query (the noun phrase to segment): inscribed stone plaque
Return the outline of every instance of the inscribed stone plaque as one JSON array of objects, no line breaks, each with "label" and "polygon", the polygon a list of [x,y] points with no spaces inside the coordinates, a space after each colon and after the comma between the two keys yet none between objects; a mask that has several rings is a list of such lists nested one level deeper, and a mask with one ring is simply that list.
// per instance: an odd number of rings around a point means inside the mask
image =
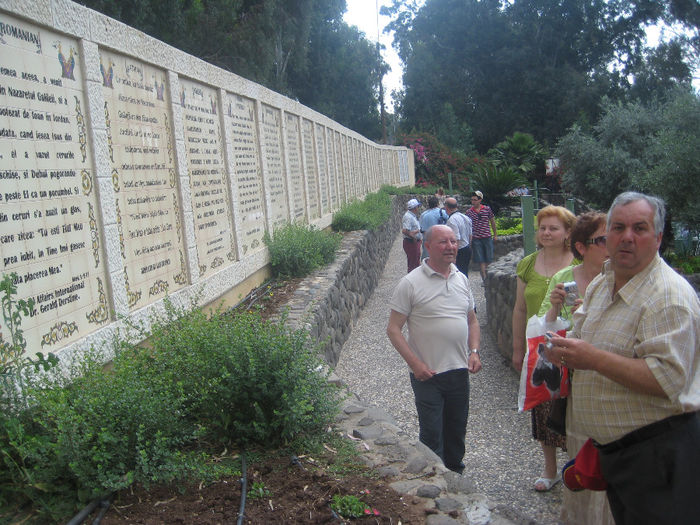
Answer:
[{"label": "inscribed stone plaque", "polygon": [[233,262],[236,258],[230,195],[224,163],[221,140],[222,135],[217,100],[217,90],[195,82],[180,78],[180,100],[183,110],[183,123],[195,232],[200,277],[209,275],[225,264]]},{"label": "inscribed stone plaque", "polygon": [[100,50],[100,56],[111,169],[113,186],[116,196],[116,210],[129,309],[140,308],[186,285],[188,277],[184,255],[183,232],[174,160],[172,124],[169,111],[170,94],[166,86],[166,72],[135,59]]},{"label": "inscribed stone plaque", "polygon": [[341,205],[347,202],[346,183],[347,185],[347,158],[342,147],[342,136],[339,131],[334,131],[334,139],[336,151],[338,174],[338,185],[339,203]]},{"label": "inscribed stone plaque", "polygon": [[254,100],[232,94],[227,94],[227,125],[231,132],[234,159],[235,179],[238,191],[238,210],[237,225],[242,252],[246,255],[263,247],[262,241],[265,230],[265,219],[264,215],[262,177],[258,147],[255,105]]},{"label": "inscribed stone plaque", "polygon": [[265,177],[267,184],[270,207],[268,211],[274,229],[289,221],[289,211],[287,199],[286,177],[282,159],[281,110],[262,104],[262,117],[261,126],[263,151],[265,162]]},{"label": "inscribed stone plaque", "polygon": [[316,151],[317,155],[318,171],[318,176],[321,210],[322,214],[329,212],[328,191],[328,183],[327,160],[325,141],[325,128],[319,124],[315,124]]},{"label": "inscribed stone plaque", "polygon": [[305,191],[301,163],[300,152],[301,150],[299,117],[293,114],[285,113],[286,123],[286,148],[290,177],[293,218],[296,221],[305,222],[306,210]]},{"label": "inscribed stone plaque", "polygon": [[338,207],[337,184],[337,178],[335,156],[335,145],[333,139],[333,130],[326,128],[327,161],[329,180],[329,196],[331,211],[335,211]]},{"label": "inscribed stone plaque", "polygon": [[306,119],[302,119],[302,136],[304,153],[305,167],[305,173],[308,191],[308,198],[310,210],[310,219],[315,219],[320,217],[320,213],[318,197],[318,179],[316,167],[314,143],[313,138],[313,123]]},{"label": "inscribed stone plaque", "polygon": [[[77,41],[1,13],[0,56],[0,258],[2,275],[16,273],[17,299],[34,299],[34,312],[22,321],[27,355],[55,351],[98,328],[109,320],[106,282],[100,237],[91,148],[87,141],[83,79]],[[7,342],[9,334],[1,319],[0,329]]]}]

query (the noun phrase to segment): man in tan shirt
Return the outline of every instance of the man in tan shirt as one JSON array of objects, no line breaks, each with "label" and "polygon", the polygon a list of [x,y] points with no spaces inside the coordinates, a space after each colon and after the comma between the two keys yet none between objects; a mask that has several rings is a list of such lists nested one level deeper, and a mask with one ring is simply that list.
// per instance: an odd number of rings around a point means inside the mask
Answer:
[{"label": "man in tan shirt", "polygon": [[697,492],[697,471],[700,466],[700,315],[700,304],[696,293],[686,280],[669,267],[658,255],[664,223],[664,205],[661,199],[627,191],[616,198],[608,214],[607,246],[610,256],[601,273],[588,287],[583,304],[574,315],[571,338],[553,337],[552,358],[574,370],[570,410],[576,411],[584,433],[591,437],[599,450],[602,472],[608,484],[607,494],[616,524],[670,523],[677,524],[694,522],[700,514],[700,499]]}]

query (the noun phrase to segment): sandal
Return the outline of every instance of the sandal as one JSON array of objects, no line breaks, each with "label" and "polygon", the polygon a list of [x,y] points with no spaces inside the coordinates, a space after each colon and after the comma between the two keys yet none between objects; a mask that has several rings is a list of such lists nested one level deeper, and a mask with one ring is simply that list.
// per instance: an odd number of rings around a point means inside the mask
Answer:
[{"label": "sandal", "polygon": [[[552,487],[562,480],[560,474],[558,474],[553,478],[545,478],[541,477],[536,480],[534,486],[535,491],[540,492],[546,492],[552,489]],[[544,488],[537,488],[541,486]]]}]

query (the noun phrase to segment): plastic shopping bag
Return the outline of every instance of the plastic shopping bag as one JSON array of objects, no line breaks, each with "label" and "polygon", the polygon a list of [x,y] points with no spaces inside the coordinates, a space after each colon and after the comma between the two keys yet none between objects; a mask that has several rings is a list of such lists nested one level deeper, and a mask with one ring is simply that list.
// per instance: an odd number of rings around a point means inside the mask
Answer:
[{"label": "plastic shopping bag", "polygon": [[545,356],[543,351],[548,341],[545,335],[547,331],[565,337],[569,323],[560,318],[550,323],[535,315],[529,319],[526,330],[527,345],[528,345],[521,373],[518,400],[518,408],[520,412],[528,410],[541,403],[555,399],[567,397],[570,391],[569,373],[567,367],[560,367],[550,362]]}]

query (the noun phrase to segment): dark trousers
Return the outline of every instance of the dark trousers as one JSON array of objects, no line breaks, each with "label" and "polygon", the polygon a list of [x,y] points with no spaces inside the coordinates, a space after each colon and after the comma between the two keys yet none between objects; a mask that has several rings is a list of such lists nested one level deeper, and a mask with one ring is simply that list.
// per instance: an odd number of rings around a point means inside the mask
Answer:
[{"label": "dark trousers", "polygon": [[407,258],[407,273],[420,266],[421,240],[416,240],[405,238],[403,240],[403,248],[406,254]]},{"label": "dark trousers", "polygon": [[471,247],[468,245],[463,248],[459,249],[457,254],[456,261],[456,265],[459,271],[468,276],[468,271],[471,258]]},{"label": "dark trousers", "polygon": [[[601,470],[608,484],[607,495],[615,522],[619,525],[672,524],[676,525],[696,523],[700,516],[700,496],[697,471],[700,467],[700,417],[697,412],[686,417],[671,419],[673,424],[661,425],[668,428],[650,438],[610,451],[605,449],[611,445],[604,445],[600,452]],[[616,443],[625,443],[624,437]],[[641,432],[637,430],[627,436]]]},{"label": "dark trousers", "polygon": [[462,461],[465,451],[465,439],[469,408],[469,379],[467,369],[458,369],[438,374],[426,381],[418,381],[411,372],[410,376],[419,420],[419,440],[431,449],[441,458],[448,469],[461,473],[465,467]]}]

